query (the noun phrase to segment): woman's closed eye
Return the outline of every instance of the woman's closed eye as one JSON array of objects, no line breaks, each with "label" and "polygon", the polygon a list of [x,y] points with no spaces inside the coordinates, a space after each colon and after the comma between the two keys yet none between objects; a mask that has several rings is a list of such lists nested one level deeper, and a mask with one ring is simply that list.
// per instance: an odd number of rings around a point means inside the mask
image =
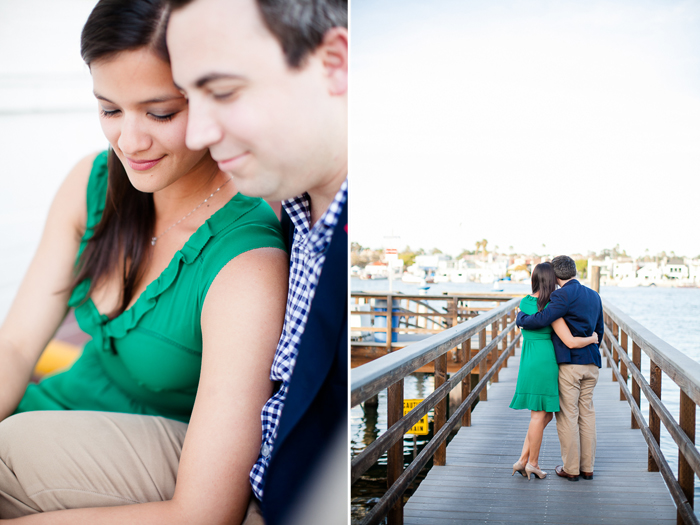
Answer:
[{"label": "woman's closed eye", "polygon": [[178,112],[174,112],[169,114],[163,115],[159,115],[151,113],[149,113],[149,117],[150,117],[155,120],[160,122],[164,122],[171,121],[173,118],[177,113]]},{"label": "woman's closed eye", "polygon": [[[158,122],[167,122],[171,121],[178,112],[177,111],[172,113],[163,115],[152,113],[147,114],[150,118]],[[122,112],[119,110],[108,110],[101,108],[100,112],[103,117],[109,118],[118,116]]]},{"label": "woman's closed eye", "polygon": [[103,117],[107,117],[107,118],[116,116],[120,111],[118,110],[107,110],[101,107],[100,112]]}]

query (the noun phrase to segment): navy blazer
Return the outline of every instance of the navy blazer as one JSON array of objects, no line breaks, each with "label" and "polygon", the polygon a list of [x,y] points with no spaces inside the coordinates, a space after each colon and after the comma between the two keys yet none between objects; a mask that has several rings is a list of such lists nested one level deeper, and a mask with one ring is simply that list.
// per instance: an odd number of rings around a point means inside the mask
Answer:
[{"label": "navy blazer", "polygon": [[[299,344],[298,355],[283,408],[270,462],[264,473],[263,498],[261,506],[266,525],[286,524],[294,510],[294,506],[304,495],[303,489],[314,475],[320,459],[343,424],[347,425],[348,407],[348,246],[346,201],[333,234],[310,308],[308,319]],[[294,234],[294,225],[283,208],[281,223],[290,252]],[[345,472],[339,474],[349,479],[349,473]]]},{"label": "navy blazer", "polygon": [[[580,284],[579,280],[573,279],[551,294],[550,302],[546,308],[540,312],[530,315],[519,312],[516,322],[519,327],[528,330],[540,329],[549,325],[558,318],[564,319],[573,336],[584,337],[590,336],[595,331],[598,335],[598,339],[602,342],[604,328],[602,302],[599,295],[593,290]],[[552,339],[558,364],[595,364],[600,368],[602,363],[598,345],[593,344],[577,349],[569,349],[553,331]]]}]

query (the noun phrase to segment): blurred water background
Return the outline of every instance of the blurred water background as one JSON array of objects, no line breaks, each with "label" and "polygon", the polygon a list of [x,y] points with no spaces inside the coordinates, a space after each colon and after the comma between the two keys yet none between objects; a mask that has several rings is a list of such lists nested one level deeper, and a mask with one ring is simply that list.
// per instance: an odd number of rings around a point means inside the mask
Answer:
[{"label": "blurred water background", "polygon": [[92,84],[89,71],[80,58],[80,35],[83,25],[97,0],[0,0],[0,158],[2,162],[0,166],[0,323],[5,317],[9,306],[38,243],[49,206],[58,187],[72,167],[87,154],[105,149],[107,144],[98,122],[97,104],[92,94]]},{"label": "blurred water background", "polygon": [[[633,288],[601,287],[601,296],[604,301],[608,301],[678,350],[700,363],[700,288]],[[351,409],[351,455],[355,456],[386,430],[386,390],[379,394],[379,403],[376,419],[372,416],[368,419],[361,405]],[[422,399],[434,391],[433,374],[413,374],[405,379],[404,397]],[[662,400],[677,422],[679,415],[679,388],[666,374],[662,374]],[[493,286],[488,284],[468,283],[441,283],[432,285],[426,293],[439,294],[446,292],[489,292]],[[676,444],[661,424],[661,448],[673,471],[677,474],[678,462],[678,450]],[[370,281],[351,278],[351,291],[377,292],[389,290],[387,280]],[[361,500],[379,496],[371,486],[359,491],[354,484],[353,493],[357,505],[362,505]],[[531,290],[530,285],[502,282],[504,292],[528,294]],[[419,294],[418,285],[400,282],[393,282],[393,291],[414,294]],[[642,374],[649,380],[649,360],[647,355],[642,351]],[[404,441],[405,456],[411,458],[413,445],[412,437],[408,436]],[[648,403],[642,392],[641,399],[642,411],[648,423]],[[611,381],[612,371],[604,368],[598,381]],[[700,483],[695,479],[695,502],[700,501]],[[419,451],[423,442],[433,436],[420,436]],[[700,416],[696,426],[696,436],[700,436]],[[385,457],[380,460],[382,465],[386,464]],[[554,465],[549,465],[544,468],[553,469]],[[520,452],[514,449],[514,457]]]}]

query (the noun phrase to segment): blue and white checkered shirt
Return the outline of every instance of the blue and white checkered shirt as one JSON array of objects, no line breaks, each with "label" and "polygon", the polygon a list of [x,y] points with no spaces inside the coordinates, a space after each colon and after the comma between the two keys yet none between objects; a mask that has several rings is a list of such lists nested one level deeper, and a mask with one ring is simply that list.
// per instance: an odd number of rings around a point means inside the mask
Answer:
[{"label": "blue and white checkered shirt", "polygon": [[310,307],[336,224],[347,198],[347,178],[329,207],[317,223],[311,229],[310,224],[310,201],[307,193],[282,203],[295,228],[290,257],[289,289],[283,329],[276,351],[271,370],[270,379],[282,383],[279,389],[268,401],[261,411],[262,433],[262,444],[258,458],[250,473],[250,479],[253,491],[258,499],[263,500],[263,476],[270,459],[283,407],[298,354],[298,346],[306,324]]}]

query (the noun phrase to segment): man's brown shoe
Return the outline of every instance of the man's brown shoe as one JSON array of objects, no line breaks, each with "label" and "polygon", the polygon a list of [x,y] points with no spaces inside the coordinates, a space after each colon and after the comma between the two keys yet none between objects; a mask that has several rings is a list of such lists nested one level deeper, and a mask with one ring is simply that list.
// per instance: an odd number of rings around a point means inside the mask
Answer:
[{"label": "man's brown shoe", "polygon": [[563,466],[556,466],[555,469],[555,473],[559,476],[567,479],[570,481],[576,481],[580,480],[578,475],[573,475],[569,474],[564,471]]},{"label": "man's brown shoe", "polygon": [[584,480],[592,480],[593,478],[593,472],[587,472],[581,471],[580,473]]}]

